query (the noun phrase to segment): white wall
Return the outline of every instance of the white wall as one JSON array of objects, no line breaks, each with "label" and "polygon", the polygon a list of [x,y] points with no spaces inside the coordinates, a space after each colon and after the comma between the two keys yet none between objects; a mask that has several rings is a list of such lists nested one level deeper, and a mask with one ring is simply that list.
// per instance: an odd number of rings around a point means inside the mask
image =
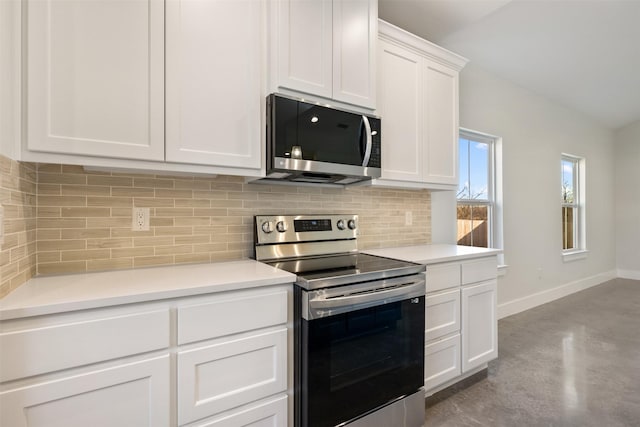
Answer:
[{"label": "white wall", "polygon": [[[460,78],[460,126],[498,136],[503,138],[504,246],[507,274],[499,280],[498,300],[500,317],[521,311],[604,281],[615,276],[614,177],[614,156],[613,133],[584,116],[558,105],[507,81],[497,78],[470,63],[462,72]],[[564,263],[561,252],[560,163],[561,152],[586,158],[587,202],[586,218],[588,258]]]},{"label": "white wall", "polygon": [[640,279],[640,134],[640,120],[618,131],[615,136],[616,145],[615,150],[615,188],[616,210],[616,251],[618,275],[625,278]]},{"label": "white wall", "polygon": [[17,159],[19,154],[20,118],[20,30],[20,0],[0,0],[0,154],[10,158]]}]

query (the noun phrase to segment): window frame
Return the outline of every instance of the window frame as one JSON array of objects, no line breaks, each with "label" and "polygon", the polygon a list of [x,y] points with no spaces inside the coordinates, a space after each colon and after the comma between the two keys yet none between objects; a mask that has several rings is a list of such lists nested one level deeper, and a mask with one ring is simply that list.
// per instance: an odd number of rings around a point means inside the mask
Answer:
[{"label": "window frame", "polygon": [[[568,208],[573,208],[573,247],[565,249],[565,222],[562,216],[560,228],[561,232],[561,251],[564,261],[571,261],[585,258],[587,253],[586,240],[586,206],[585,202],[586,186],[586,162],[584,157],[574,155],[565,153],[561,153],[560,166],[560,182],[561,186],[560,199],[561,209]],[[573,202],[568,203],[565,199],[564,194],[563,170],[564,162],[570,162],[573,166]]]},{"label": "window frame", "polygon": [[[461,139],[465,139],[475,142],[484,143],[488,145],[488,153],[487,200],[482,200],[465,198],[458,198],[456,189],[456,219],[458,205],[487,206],[488,236],[488,247],[502,249],[502,216],[501,179],[500,181],[501,138],[495,136],[464,128],[460,128],[458,138],[458,146]],[[504,264],[501,254],[500,264]],[[460,180],[461,174],[458,175]],[[460,159],[460,152],[458,156]]]}]

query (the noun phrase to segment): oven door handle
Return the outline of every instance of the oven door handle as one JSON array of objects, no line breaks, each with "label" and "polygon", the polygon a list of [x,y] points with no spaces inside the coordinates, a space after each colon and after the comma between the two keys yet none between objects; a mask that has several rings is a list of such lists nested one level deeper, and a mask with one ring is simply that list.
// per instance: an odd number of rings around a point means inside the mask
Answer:
[{"label": "oven door handle", "polygon": [[326,298],[321,295],[308,300],[308,309],[303,311],[307,320],[335,315],[351,311],[404,300],[419,297],[425,295],[425,283],[424,279],[415,279],[410,282],[399,285],[389,289],[382,289],[349,295]]}]

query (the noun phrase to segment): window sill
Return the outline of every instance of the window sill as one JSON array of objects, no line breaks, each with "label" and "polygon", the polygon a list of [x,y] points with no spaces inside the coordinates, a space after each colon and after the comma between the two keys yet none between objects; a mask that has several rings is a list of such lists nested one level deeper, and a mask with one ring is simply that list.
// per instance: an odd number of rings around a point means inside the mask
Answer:
[{"label": "window sill", "polygon": [[570,262],[583,259],[586,259],[589,252],[588,250],[575,250],[577,251],[566,252],[562,252],[563,262]]}]

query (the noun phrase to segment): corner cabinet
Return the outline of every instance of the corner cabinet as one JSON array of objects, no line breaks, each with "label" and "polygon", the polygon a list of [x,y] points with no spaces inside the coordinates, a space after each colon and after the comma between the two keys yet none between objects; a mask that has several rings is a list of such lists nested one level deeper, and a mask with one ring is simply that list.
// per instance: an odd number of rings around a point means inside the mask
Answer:
[{"label": "corner cabinet", "polygon": [[165,0],[131,1],[29,0],[25,2],[26,42],[26,141],[21,160],[172,172],[221,173],[259,177],[262,163],[264,100],[265,49],[267,0]]},{"label": "corner cabinet", "polygon": [[374,109],[376,104],[375,88],[377,21],[377,0],[280,0],[271,2],[271,35],[270,74],[272,91],[292,91],[319,97],[369,109]]},{"label": "corner cabinet", "polygon": [[373,185],[413,188],[453,189],[457,186],[458,140],[458,74],[467,61],[463,58],[390,24],[380,20],[379,28],[377,91],[379,109],[375,112],[382,117],[383,129],[382,144],[382,176]]}]

